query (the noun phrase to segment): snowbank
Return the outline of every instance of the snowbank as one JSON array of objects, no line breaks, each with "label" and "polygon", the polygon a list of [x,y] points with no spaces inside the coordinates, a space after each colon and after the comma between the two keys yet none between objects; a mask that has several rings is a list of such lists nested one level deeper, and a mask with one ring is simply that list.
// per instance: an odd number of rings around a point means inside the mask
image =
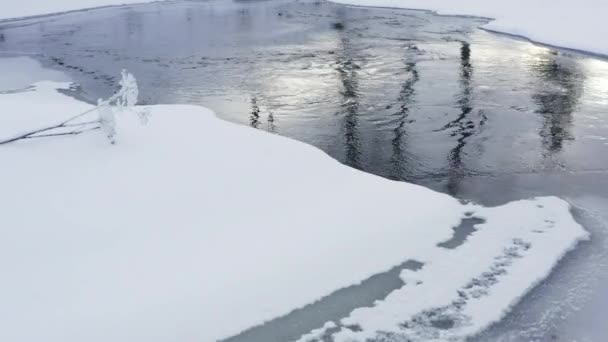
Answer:
[{"label": "snowbank", "polygon": [[[142,128],[134,115],[118,116],[118,145],[110,145],[99,131],[72,137],[30,140],[0,147],[0,190],[0,270],[0,340],[16,342],[145,341],[216,341],[282,315],[411,259],[424,264],[421,270],[402,274],[406,284],[374,307],[357,309],[348,317],[325,325],[337,329],[336,338],[371,336],[378,331],[406,334],[414,341],[468,336],[497,320],[532,286],[543,279],[563,254],[588,235],[571,217],[568,204],[557,198],[537,198],[493,208],[461,203],[452,197],[406,183],[390,181],[345,167],[315,148],[302,143],[219,120],[207,109],[191,106],[153,106],[149,124]],[[57,92],[69,84],[39,81],[32,88],[0,94],[0,137],[55,121],[91,107]],[[475,232],[456,245],[454,226],[473,216],[478,222]]]},{"label": "snowbank", "polygon": [[0,0],[0,21],[4,19],[10,19],[34,16],[65,12],[99,7],[132,4],[159,1],[163,0],[48,0],[44,1],[38,0]]},{"label": "snowbank", "polygon": [[490,30],[526,37],[536,42],[600,54],[608,56],[608,27],[605,23],[606,13],[608,13],[608,1],[602,0],[582,0],[578,1],[564,0],[547,1],[543,0],[520,0],[498,1],[476,0],[330,0],[337,3],[353,5],[432,10],[441,14],[458,15],[471,15],[496,19],[483,27]]}]

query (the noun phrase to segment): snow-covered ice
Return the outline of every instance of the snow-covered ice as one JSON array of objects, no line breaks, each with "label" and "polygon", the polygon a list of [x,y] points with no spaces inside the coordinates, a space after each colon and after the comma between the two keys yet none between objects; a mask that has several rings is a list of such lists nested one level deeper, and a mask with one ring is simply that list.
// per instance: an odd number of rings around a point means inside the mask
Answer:
[{"label": "snow-covered ice", "polygon": [[58,71],[42,68],[38,62],[30,58],[11,58],[9,63],[0,63],[0,92],[26,88],[40,79],[61,82],[66,82],[69,80],[66,75]]},{"label": "snow-covered ice", "polygon": [[161,1],[163,0],[17,0],[0,0],[0,20],[27,17],[57,13],[108,6],[114,6],[150,2]]},{"label": "snow-covered ice", "polygon": [[[477,230],[463,246],[454,250],[437,248],[422,261],[428,265],[418,271],[404,270],[400,276],[406,285],[372,307],[356,309],[349,317],[341,321],[342,329],[333,335],[335,341],[365,341],[379,331],[400,335],[404,341],[460,341],[479,332],[500,319],[519,298],[550,273],[554,260],[558,260],[570,247],[570,237],[565,239],[558,233],[545,235],[556,227],[553,220],[540,217],[534,211],[528,209],[529,201],[509,203],[510,211],[503,208],[485,208],[482,217],[492,217],[489,223],[476,226]],[[546,205],[552,201],[558,201],[549,205],[557,216],[559,212],[568,216],[566,206],[559,208],[561,200],[545,198],[542,205]],[[518,215],[516,221],[510,212]],[[495,227],[491,221],[500,222]],[[306,342],[316,339],[301,339]]]},{"label": "snow-covered ice", "polygon": [[608,1],[602,0],[581,0],[577,1],[565,0],[548,1],[544,0],[505,0],[499,1],[475,0],[330,0],[337,3],[361,6],[386,7],[429,10],[448,15],[467,15],[478,16],[495,19],[483,27],[487,29],[525,37],[536,42],[600,54],[608,55],[608,26],[605,22],[608,11]]},{"label": "snow-covered ice", "polygon": [[[457,339],[476,333],[502,317],[529,289],[543,279],[566,252],[589,235],[571,216],[567,202],[553,197],[524,200],[493,208],[461,203],[457,199],[412,184],[391,181],[343,166],[314,147],[279,136],[221,121],[204,107],[171,105],[149,107],[149,124],[142,127],[137,116],[124,113],[116,116],[117,144],[111,146],[100,131],[76,136],[36,139],[0,146],[0,190],[0,268],[3,274],[0,291],[0,340],[13,342],[128,341],[213,341],[223,339],[282,315],[411,259],[424,263],[420,271],[403,271],[404,286],[370,308],[361,308],[324,326],[335,330],[337,340],[368,337],[378,332],[408,335],[415,341]],[[67,83],[40,81],[29,88],[0,94],[0,138],[25,129],[53,123],[92,107],[56,91],[70,87]],[[460,245],[450,249],[439,246],[452,239],[461,220],[473,217],[479,219],[474,232]],[[0,64],[29,65],[16,59],[3,59]],[[307,337],[323,335],[321,328]]]}]

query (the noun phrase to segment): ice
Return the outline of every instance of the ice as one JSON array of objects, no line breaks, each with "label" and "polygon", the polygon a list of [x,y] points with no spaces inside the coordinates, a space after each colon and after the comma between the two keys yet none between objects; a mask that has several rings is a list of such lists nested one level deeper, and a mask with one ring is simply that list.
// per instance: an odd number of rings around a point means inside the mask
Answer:
[{"label": "ice", "polygon": [[[357,308],[341,321],[326,324],[336,330],[336,338],[372,336],[379,331],[389,334],[405,334],[419,339],[431,336],[458,338],[477,332],[503,316],[515,302],[548,274],[558,260],[588,234],[572,219],[567,202],[553,197],[525,200],[494,208],[462,203],[456,199],[412,184],[391,181],[343,166],[314,147],[279,136],[221,121],[205,107],[170,105],[147,107],[151,114],[148,125],[142,127],[137,116],[116,114],[117,143],[110,146],[99,131],[74,136],[36,139],[0,146],[0,190],[0,268],[3,274],[0,291],[0,340],[17,342],[126,341],[213,341],[231,337],[242,331],[281,316],[411,259],[425,264],[420,270],[403,273],[405,285],[371,308]],[[56,91],[70,85],[46,81],[34,83],[29,91],[0,94],[0,138],[17,130],[53,123],[92,107]],[[454,238],[455,230],[468,216],[483,219],[458,247],[446,248],[439,245]]]},{"label": "ice", "polygon": [[[64,74],[56,71],[42,68],[35,60],[25,57],[15,57],[9,59],[5,58],[1,64],[0,62],[0,93],[9,92],[22,91],[28,88],[33,83],[40,80],[48,80],[61,82],[65,82],[69,80]],[[2,56],[0,51],[0,58]]]}]

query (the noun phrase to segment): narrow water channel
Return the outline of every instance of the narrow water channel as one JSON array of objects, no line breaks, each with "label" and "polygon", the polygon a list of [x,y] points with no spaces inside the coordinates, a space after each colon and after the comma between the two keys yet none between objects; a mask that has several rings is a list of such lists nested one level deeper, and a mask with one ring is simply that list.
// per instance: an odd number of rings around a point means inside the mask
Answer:
[{"label": "narrow water channel", "polygon": [[[574,252],[541,287],[535,290],[504,322],[490,330],[484,338],[559,340],[565,336],[581,339],[608,332],[597,318],[597,303],[608,303],[608,295],[600,294],[608,273],[608,249],[605,244],[608,201],[608,61],[587,56],[538,46],[520,40],[479,30],[483,19],[439,16],[419,11],[347,7],[323,1],[302,0],[242,1],[180,1],[103,9],[10,22],[0,23],[0,55],[32,55],[46,66],[63,71],[82,87],[74,95],[92,102],[113,92],[121,68],[127,68],[138,77],[145,104],[184,103],[208,106],[224,119],[299,140],[316,146],[346,165],[388,178],[416,183],[464,199],[492,206],[532,196],[555,195],[568,199],[575,207],[576,215],[594,235],[594,239]],[[531,323],[537,330],[523,329]],[[582,314],[573,316],[575,306]]]}]

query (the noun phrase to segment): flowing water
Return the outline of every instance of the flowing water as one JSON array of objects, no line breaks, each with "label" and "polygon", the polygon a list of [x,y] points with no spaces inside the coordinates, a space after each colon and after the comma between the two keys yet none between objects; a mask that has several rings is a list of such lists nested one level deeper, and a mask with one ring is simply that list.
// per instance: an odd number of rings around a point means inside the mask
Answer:
[{"label": "flowing water", "polygon": [[[601,319],[608,296],[601,291],[608,275],[607,219],[608,199],[608,61],[571,52],[560,51],[478,29],[485,19],[438,16],[428,12],[348,7],[321,1],[227,1],[180,1],[94,10],[0,23],[0,55],[33,55],[46,66],[63,71],[82,86],[75,95],[91,102],[114,91],[121,67],[137,75],[145,104],[185,103],[209,106],[223,119],[311,143],[346,165],[388,178],[416,183],[464,199],[492,205],[534,196],[555,195],[568,199],[575,207],[574,214],[593,235],[593,240],[580,246],[502,322],[491,328],[479,340],[595,340],[608,332]],[[283,337],[297,337],[303,328],[276,328],[289,320],[312,326],[310,310],[299,316],[286,317],[257,328],[263,342],[277,330],[285,330]],[[367,301],[361,293],[383,293],[400,286],[393,273],[369,281],[379,290],[349,289],[341,295]],[[471,229],[465,229],[453,244],[462,243]],[[255,341],[248,336],[233,341]],[[328,298],[341,305],[339,296]]]}]

